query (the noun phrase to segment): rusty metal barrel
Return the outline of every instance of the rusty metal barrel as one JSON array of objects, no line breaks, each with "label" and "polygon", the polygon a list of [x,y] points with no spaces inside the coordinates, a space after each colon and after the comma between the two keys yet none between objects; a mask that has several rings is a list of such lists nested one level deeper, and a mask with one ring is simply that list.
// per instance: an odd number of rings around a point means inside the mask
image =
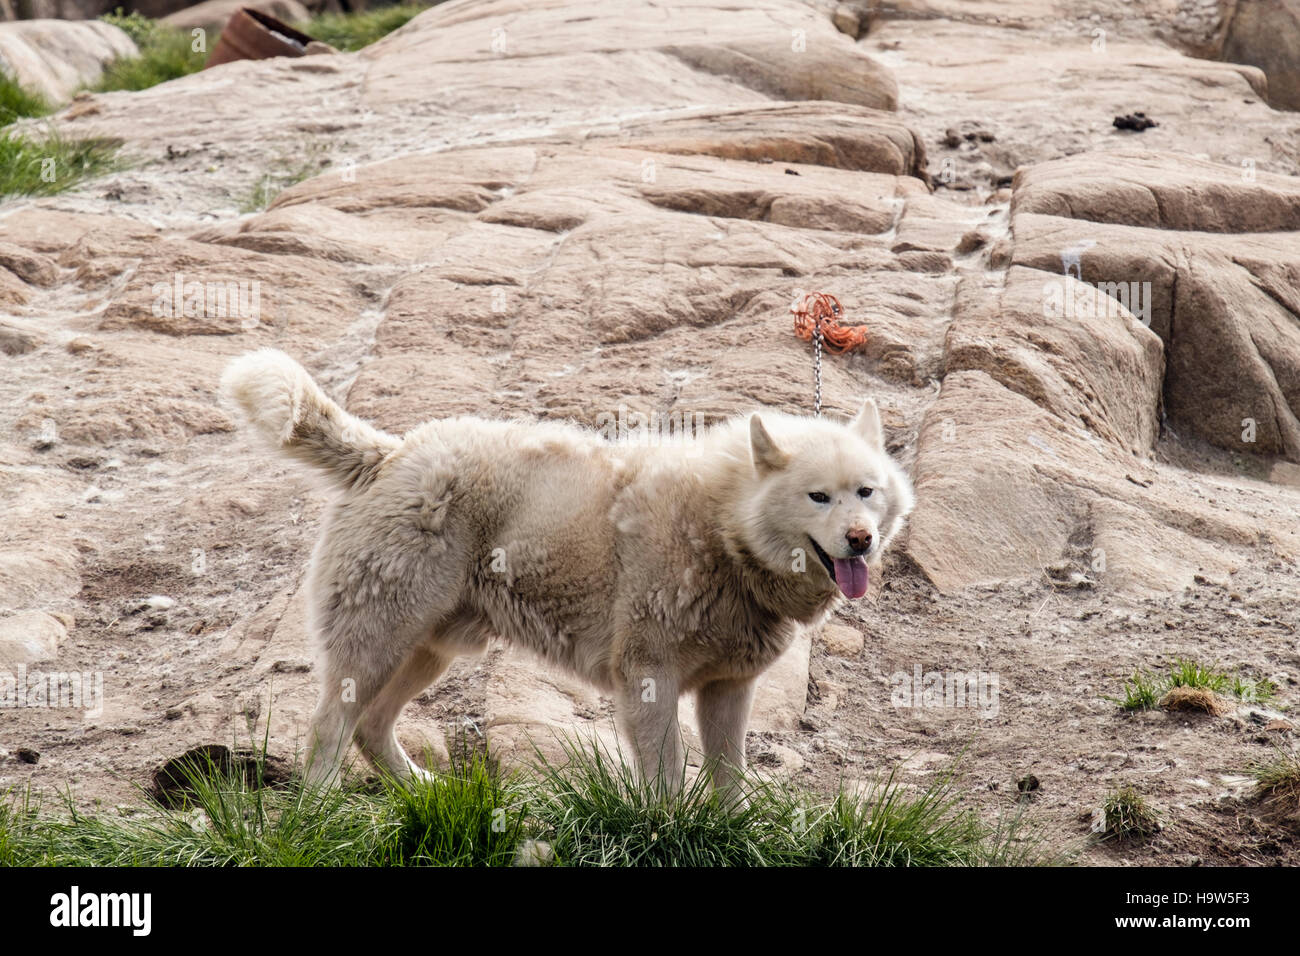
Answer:
[{"label": "rusty metal barrel", "polygon": [[302,57],[313,38],[269,15],[247,7],[242,7],[230,18],[204,68],[242,59],[262,59],[279,56]]}]

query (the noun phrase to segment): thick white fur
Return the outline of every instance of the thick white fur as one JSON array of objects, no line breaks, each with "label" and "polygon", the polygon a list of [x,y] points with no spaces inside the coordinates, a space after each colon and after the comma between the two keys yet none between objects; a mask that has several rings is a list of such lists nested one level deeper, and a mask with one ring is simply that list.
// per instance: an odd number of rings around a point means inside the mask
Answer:
[{"label": "thick white fur", "polygon": [[913,505],[910,482],[885,452],[878,412],[870,400],[851,424],[775,413],[725,421],[684,446],[616,443],[573,425],[458,418],[431,421],[398,439],[350,416],[325,396],[301,367],[283,353],[263,349],[232,361],[221,387],[274,446],[328,474],[341,491],[328,514],[307,577],[310,622],[320,654],[321,697],[312,723],[307,775],[312,784],[332,782],[352,741],[381,769],[420,776],[392,732],[400,709],[440,675],[456,655],[481,651],[493,633],[583,677],[618,700],[618,721],[642,772],[671,792],[681,785],[684,766],[677,723],[678,697],[693,692],[715,787],[729,789],[745,766],[744,740],[755,680],[788,646],[796,623],[815,624],[842,598],[811,542],[833,559],[853,556],[847,534],[871,541],[864,558],[874,565]]}]

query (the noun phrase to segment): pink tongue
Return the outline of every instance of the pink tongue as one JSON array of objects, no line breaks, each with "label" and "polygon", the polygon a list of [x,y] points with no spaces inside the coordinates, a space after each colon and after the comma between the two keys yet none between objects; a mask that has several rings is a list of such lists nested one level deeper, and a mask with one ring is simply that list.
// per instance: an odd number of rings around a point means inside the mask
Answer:
[{"label": "pink tongue", "polygon": [[868,585],[868,569],[865,559],[858,557],[846,559],[833,559],[836,583],[844,595],[851,599],[856,599],[861,597],[866,593]]}]

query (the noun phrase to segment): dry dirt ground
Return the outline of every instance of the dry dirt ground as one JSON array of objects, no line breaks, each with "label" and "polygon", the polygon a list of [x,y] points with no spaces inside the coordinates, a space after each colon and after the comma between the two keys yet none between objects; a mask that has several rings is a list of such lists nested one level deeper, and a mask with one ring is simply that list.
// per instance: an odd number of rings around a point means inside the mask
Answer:
[{"label": "dry dirt ground", "polygon": [[[1102,357],[1069,340],[1028,336],[1047,364],[1024,359],[1014,290],[1041,266],[1043,234],[1113,229],[1083,271],[1108,269],[1110,249],[1140,279],[1158,226],[1169,262],[1229,268],[1225,232],[1197,220],[1225,194],[1259,251],[1238,257],[1266,290],[1274,259],[1294,271],[1300,218],[1269,222],[1270,210],[1297,210],[1300,118],[1263,104],[1247,70],[1183,55],[1162,40],[1158,13],[1113,21],[1108,60],[1095,53],[1087,11],[1070,21],[1035,3],[1017,23],[934,8],[878,22],[855,45],[815,6],[772,0],[740,16],[721,3],[678,8],[628,2],[596,17],[557,1],[528,11],[507,3],[445,4],[360,56],[234,65],[146,92],[80,99],[56,120],[63,131],[118,136],[135,166],[52,199],[8,201],[0,210],[0,241],[38,258],[1,306],[21,345],[0,358],[0,504],[6,510],[0,577],[11,641],[28,642],[29,669],[103,674],[104,713],[26,707],[0,716],[0,788],[69,789],[79,805],[132,805],[160,762],[199,744],[258,742],[269,724],[272,753],[294,758],[316,693],[298,586],[327,499],[305,474],[252,446],[216,402],[215,381],[228,357],[264,344],[294,352],[348,408],[397,433],[434,414],[534,415],[588,421],[620,406],[726,415],[759,405],[805,410],[812,400],[808,349],[791,334],[788,304],[798,288],[834,290],[872,330],[866,353],[827,359],[827,402],[839,414],[868,392],[881,398],[891,447],[918,478],[918,520],[869,596],[795,649],[768,681],[748,743],[752,765],[824,792],[888,776],[923,786],[955,766],[960,795],[992,821],[1024,810],[1033,824],[1095,866],[1300,863],[1300,832],[1265,820],[1249,797],[1249,767],[1297,741],[1284,717],[1300,700],[1300,497],[1285,407],[1267,454],[1237,447],[1186,410],[1200,402],[1233,421],[1232,398],[1194,391],[1218,358],[1207,345],[1189,349],[1192,308],[1176,309],[1180,271],[1149,330],[1126,314],[1093,332]],[[521,758],[533,733],[609,723],[610,703],[495,646],[484,659],[462,661],[403,713],[402,740],[441,759],[459,734]],[[1112,701],[1135,668],[1160,668],[1179,656],[1278,683],[1279,702],[1216,716],[1121,711]],[[263,281],[261,324],[159,319],[152,287],[177,275]],[[1130,223],[1084,212],[1083,181],[1146,181],[1144,148],[1184,199]],[[998,693],[981,707],[895,707],[896,676],[917,671],[991,675]],[[1094,844],[1094,809],[1123,784],[1133,784],[1162,813],[1163,830],[1147,843]],[[240,211],[259,182],[306,164],[314,174],[261,211]],[[1254,335],[1278,383],[1300,362],[1284,332]],[[1097,165],[1058,186],[1015,170],[1082,159]],[[1137,136],[1113,129],[1112,116],[1144,109],[1162,124]],[[813,66],[782,61],[793,30],[805,30]],[[1251,409],[1272,395],[1262,377],[1237,389]],[[1042,214],[1061,189],[1076,217]],[[1236,187],[1244,158],[1263,178]],[[986,349],[957,350],[954,329]]]}]

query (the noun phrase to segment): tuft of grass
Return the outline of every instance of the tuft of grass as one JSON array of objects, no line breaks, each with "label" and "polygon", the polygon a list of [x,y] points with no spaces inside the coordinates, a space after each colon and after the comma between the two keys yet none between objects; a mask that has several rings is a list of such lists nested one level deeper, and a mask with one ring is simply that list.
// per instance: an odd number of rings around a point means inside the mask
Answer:
[{"label": "tuft of grass", "polygon": [[1173,688],[1185,688],[1210,691],[1218,693],[1226,689],[1229,683],[1228,675],[1212,667],[1206,667],[1192,660],[1178,659],[1172,665],[1169,676],[1169,686]]},{"label": "tuft of grass", "polygon": [[0,70],[0,127],[8,125],[19,119],[43,116],[52,112],[53,106],[42,96],[24,88],[12,77]]},{"label": "tuft of grass", "polygon": [[1264,798],[1279,795],[1288,795],[1294,799],[1300,799],[1300,751],[1285,751],[1278,747],[1276,756],[1271,761],[1258,763],[1251,767],[1250,772],[1256,781],[1257,796]]},{"label": "tuft of grass", "polygon": [[10,131],[0,133],[0,197],[16,195],[51,195],[65,190],[85,179],[106,173],[119,167],[115,159],[117,143],[100,138],[70,139],[51,130],[42,138]]},{"label": "tuft of grass", "polygon": [[638,780],[621,756],[607,754],[597,746],[570,741],[565,744],[566,763],[556,766],[539,753],[540,776],[530,796],[530,814],[560,863],[573,866],[747,866],[796,865],[808,855],[803,836],[808,818],[786,793],[772,787],[749,786],[745,805],[730,808],[714,798],[703,773],[669,800],[652,787]]},{"label": "tuft of grass", "polygon": [[877,785],[863,796],[837,795],[820,823],[810,864],[829,866],[936,866],[971,865],[980,862],[984,830],[974,813],[958,811],[955,799],[945,786],[938,786],[914,795],[896,785],[892,776],[882,785]]},{"label": "tuft of grass", "polygon": [[86,815],[77,810],[69,796],[65,798],[64,818],[33,823],[26,835],[26,866],[361,866],[381,857],[398,824],[382,803],[358,798],[344,790],[271,790],[249,782],[240,772],[195,760],[181,770],[187,779],[188,807],[172,812],[154,803],[129,816],[117,818]]},{"label": "tuft of grass", "polygon": [[117,7],[113,12],[104,14],[99,19],[104,22],[123,30],[138,47],[145,46],[161,32],[167,28],[157,20],[145,16],[136,11],[128,13],[121,7]]},{"label": "tuft of grass", "polygon": [[1136,789],[1128,784],[1110,792],[1104,800],[1101,808],[1102,818],[1098,832],[1106,839],[1121,841],[1145,840],[1160,830],[1159,815]]},{"label": "tuft of grass", "polygon": [[25,865],[29,865],[33,843],[33,833],[36,823],[36,807],[29,787],[19,797],[9,793],[7,801],[0,802],[0,866],[5,868]]},{"label": "tuft of grass", "polygon": [[1274,682],[1266,678],[1255,679],[1244,677],[1238,674],[1232,677],[1230,689],[1232,695],[1248,703],[1269,704],[1276,700],[1278,688]]},{"label": "tuft of grass", "polygon": [[[1178,658],[1171,664],[1168,673],[1162,675],[1139,668],[1126,680],[1124,697],[1103,697],[1127,711],[1154,709],[1168,698],[1181,705],[1183,709],[1200,709],[1215,713],[1224,708],[1217,695],[1229,695],[1248,703],[1270,703],[1276,699],[1277,685],[1265,678],[1253,679],[1237,674],[1230,675],[1214,666],[1207,667],[1193,660]],[[1198,699],[1211,706],[1192,707]],[[1170,692],[1176,690],[1180,693],[1171,697]]]},{"label": "tuft of grass", "polygon": [[191,34],[132,13],[125,18],[106,15],[103,19],[121,27],[133,37],[139,49],[139,56],[121,58],[108,65],[98,82],[89,88],[94,92],[125,91],[139,91],[201,70],[206,62],[209,50],[195,51]]},{"label": "tuft of grass", "polygon": [[385,780],[386,796],[399,823],[382,862],[394,865],[472,866],[510,866],[525,835],[524,817],[526,805],[518,788],[508,779],[502,779],[484,754],[469,754],[453,760],[451,772],[431,780],[402,783]]},{"label": "tuft of grass", "polygon": [[538,834],[549,842],[559,863],[571,866],[933,866],[1046,862],[1042,849],[1023,837],[1023,827],[1017,822],[1006,828],[988,828],[972,811],[959,809],[951,775],[915,793],[891,777],[862,792],[841,792],[826,805],[781,783],[748,777],[740,787],[741,801],[723,801],[709,791],[707,774],[701,774],[670,799],[638,780],[622,759],[572,742],[565,745],[565,762],[558,766],[542,758],[539,781],[530,798],[529,813]]},{"label": "tuft of grass", "polygon": [[341,51],[352,52],[363,48],[401,27],[419,14],[430,8],[433,3],[406,3],[353,13],[321,13],[304,23],[296,24],[297,28],[315,39],[329,44]]},{"label": "tuft of grass", "polygon": [[1159,707],[1165,711],[1192,712],[1214,715],[1221,715],[1231,712],[1231,704],[1217,692],[1203,688],[1191,688],[1183,686],[1173,686],[1163,696],[1159,702]]},{"label": "tuft of grass", "polygon": [[1117,704],[1123,710],[1130,711],[1151,709],[1155,708],[1167,685],[1167,680],[1140,668],[1125,682],[1125,695],[1121,698],[1109,697],[1103,698]]}]

